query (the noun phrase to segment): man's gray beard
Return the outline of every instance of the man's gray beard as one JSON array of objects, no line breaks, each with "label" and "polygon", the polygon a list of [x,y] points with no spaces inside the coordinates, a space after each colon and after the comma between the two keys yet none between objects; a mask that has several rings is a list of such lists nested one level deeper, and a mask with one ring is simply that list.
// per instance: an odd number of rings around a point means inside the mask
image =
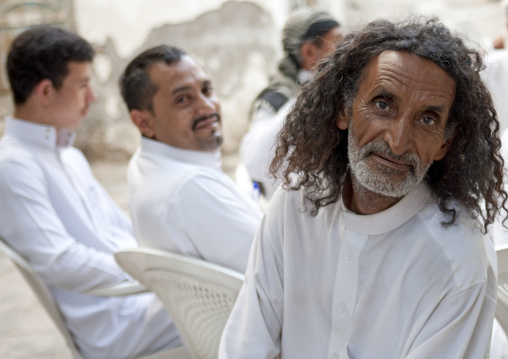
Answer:
[{"label": "man's gray beard", "polygon": [[[423,179],[430,165],[422,168],[420,158],[414,154],[405,153],[401,155],[395,155],[389,146],[386,142],[370,142],[360,148],[357,140],[353,134],[351,128],[349,128],[348,139],[348,156],[350,169],[352,174],[359,184],[368,190],[375,193],[390,197],[399,198],[403,197],[417,186]],[[372,153],[378,154],[391,159],[401,161],[412,166],[412,170],[403,178],[397,181],[392,180],[390,176],[402,176],[401,172],[391,168],[381,165],[377,165],[378,171],[372,171],[367,164],[364,159]]]}]

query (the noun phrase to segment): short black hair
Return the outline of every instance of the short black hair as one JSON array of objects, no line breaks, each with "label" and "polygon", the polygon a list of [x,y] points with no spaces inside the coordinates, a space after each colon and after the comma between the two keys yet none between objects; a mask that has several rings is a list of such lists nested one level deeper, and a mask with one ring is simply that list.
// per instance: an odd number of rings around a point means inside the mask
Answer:
[{"label": "short black hair", "polygon": [[161,45],[147,50],[138,55],[129,63],[120,79],[119,84],[122,96],[127,106],[129,111],[134,109],[141,110],[148,110],[153,112],[153,108],[152,99],[158,88],[151,81],[148,72],[152,65],[159,62],[164,62],[167,66],[180,61],[182,57],[186,55],[184,51],[175,47],[165,45]]},{"label": "short black hair", "polygon": [[17,36],[12,44],[8,54],[6,69],[14,99],[16,105],[23,104],[28,98],[37,84],[44,79],[49,79],[55,88],[60,88],[65,77],[68,73],[68,63],[72,61],[81,62],[92,62],[94,55],[94,51],[91,45],[79,35],[60,28],[44,25],[31,28]]}]

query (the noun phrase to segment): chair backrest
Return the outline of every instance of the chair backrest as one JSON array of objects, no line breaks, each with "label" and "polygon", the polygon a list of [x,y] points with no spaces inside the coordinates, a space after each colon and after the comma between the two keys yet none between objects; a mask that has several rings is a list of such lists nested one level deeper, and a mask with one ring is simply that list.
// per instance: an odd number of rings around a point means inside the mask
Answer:
[{"label": "chair backrest", "polygon": [[72,353],[74,359],[83,359],[77,348],[72,335],[66,326],[65,321],[47,286],[36,272],[34,271],[29,263],[9,246],[1,237],[0,239],[0,250],[8,256],[16,266],[30,286],[33,291],[53,321],[64,337],[67,345]]},{"label": "chair backrest", "polygon": [[221,336],[244,280],[244,275],[229,269],[194,258],[159,250],[144,248],[138,248],[117,252],[114,257],[118,263],[126,272],[157,294],[172,317],[181,335],[182,340],[194,359],[214,359],[218,357],[218,350]]},{"label": "chair backrest", "polygon": [[498,264],[498,293],[496,311],[496,318],[507,335],[508,333],[508,245],[496,248]]}]

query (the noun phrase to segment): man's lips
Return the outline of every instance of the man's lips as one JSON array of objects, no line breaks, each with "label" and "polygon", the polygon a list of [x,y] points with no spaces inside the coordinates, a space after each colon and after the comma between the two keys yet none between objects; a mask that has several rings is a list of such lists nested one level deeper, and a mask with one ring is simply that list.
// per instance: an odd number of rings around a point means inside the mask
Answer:
[{"label": "man's lips", "polygon": [[220,120],[218,115],[213,115],[205,118],[201,118],[195,121],[193,125],[193,129],[194,131],[201,130],[208,130],[217,128]]},{"label": "man's lips", "polygon": [[405,162],[404,161],[391,158],[380,155],[379,154],[371,153],[370,156],[376,161],[384,165],[392,168],[397,170],[406,171],[411,169],[412,165]]}]

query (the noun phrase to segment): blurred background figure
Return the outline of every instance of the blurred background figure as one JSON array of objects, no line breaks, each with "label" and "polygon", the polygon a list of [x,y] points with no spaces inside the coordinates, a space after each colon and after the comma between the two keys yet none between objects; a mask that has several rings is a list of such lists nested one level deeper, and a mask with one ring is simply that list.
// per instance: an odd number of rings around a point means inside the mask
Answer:
[{"label": "blurred background figure", "polygon": [[282,43],[284,56],[278,64],[277,73],[271,78],[267,87],[261,91],[252,104],[250,115],[252,123],[250,129],[243,139],[240,149],[241,160],[245,165],[252,179],[259,184],[262,193],[267,199],[271,198],[278,183],[268,177],[268,167],[272,158],[276,135],[281,128],[288,110],[291,106],[301,84],[305,82],[312,77],[317,63],[333,51],[337,43],[342,39],[343,35],[338,21],[327,12],[308,9],[301,9],[290,16],[282,31]]},{"label": "blurred background figure", "polygon": [[[483,78],[491,93],[497,113],[500,124],[500,132],[502,137],[508,126],[508,51],[505,46],[508,28],[508,0],[503,0],[500,4],[502,10],[504,22],[503,32],[503,36],[494,41],[494,49],[488,52],[485,59],[486,67],[483,73]],[[502,141],[506,144],[507,139]]]},{"label": "blurred background figure", "polygon": [[503,35],[497,38],[493,41],[493,48],[496,49],[503,49],[506,47],[506,43],[508,36],[508,0],[502,0],[500,3],[502,13],[503,13],[504,22]]}]

